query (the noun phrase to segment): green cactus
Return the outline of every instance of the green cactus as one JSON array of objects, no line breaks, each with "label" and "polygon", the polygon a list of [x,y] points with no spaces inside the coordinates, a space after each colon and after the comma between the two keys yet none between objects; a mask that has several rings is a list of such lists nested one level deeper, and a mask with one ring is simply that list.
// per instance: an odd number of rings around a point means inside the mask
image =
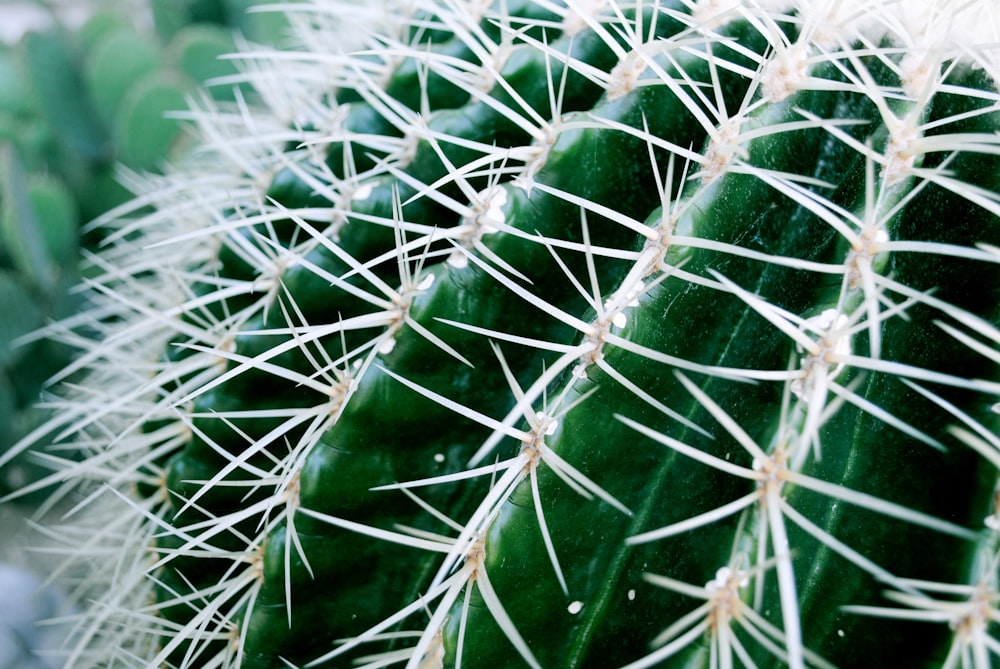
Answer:
[{"label": "green cactus", "polygon": [[[86,609],[65,649],[69,667],[652,667],[988,667],[999,660],[1000,276],[1000,19],[991,2],[699,2],[387,1],[372,9],[334,0],[314,0],[285,7],[299,47],[242,54],[259,103],[219,102],[193,112],[203,143],[177,170],[150,180],[137,202],[102,218],[106,247],[92,258],[89,318],[65,324],[86,380],[68,387],[34,442],[51,444],[52,477],[75,510],[47,531],[67,545],[65,579]],[[88,452],[83,462],[59,459],[66,447]]]}]

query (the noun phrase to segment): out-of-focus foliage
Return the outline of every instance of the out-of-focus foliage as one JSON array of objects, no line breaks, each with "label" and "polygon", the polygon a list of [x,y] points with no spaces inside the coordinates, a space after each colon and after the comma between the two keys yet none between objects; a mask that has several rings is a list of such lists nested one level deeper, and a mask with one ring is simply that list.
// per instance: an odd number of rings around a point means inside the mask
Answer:
[{"label": "out-of-focus foliage", "polygon": [[[71,349],[31,335],[46,324],[71,315],[80,305],[71,288],[79,282],[78,261],[80,249],[100,245],[101,239],[87,232],[85,224],[132,197],[120,180],[121,169],[141,172],[158,171],[184,147],[183,122],[169,114],[187,108],[187,99],[205,84],[238,72],[235,62],[221,57],[234,51],[240,36],[257,43],[280,40],[285,20],[275,13],[248,12],[250,0],[150,0],[145,3],[115,3],[95,7],[89,19],[73,29],[55,19],[48,28],[28,32],[13,44],[0,43],[0,456],[37,424],[43,412],[34,408],[46,380],[71,360]],[[44,470],[36,455],[28,452],[0,476],[0,495],[24,487]],[[209,94],[224,101],[235,97],[231,85],[207,86]],[[41,495],[20,498],[22,502],[40,501]]]}]

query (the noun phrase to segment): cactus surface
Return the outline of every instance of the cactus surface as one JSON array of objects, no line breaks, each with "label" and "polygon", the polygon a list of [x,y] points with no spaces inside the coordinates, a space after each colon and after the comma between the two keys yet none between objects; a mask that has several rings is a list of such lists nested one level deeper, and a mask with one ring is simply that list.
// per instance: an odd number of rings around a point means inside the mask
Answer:
[{"label": "cactus surface", "polygon": [[60,413],[31,439],[87,451],[84,462],[67,461],[50,477],[76,506],[47,531],[67,545],[66,577],[87,607],[65,649],[70,667],[535,667],[988,667],[999,661],[1000,275],[1000,21],[991,0],[964,2],[426,0],[372,3],[313,0],[285,6],[297,48],[243,53],[244,76],[257,93],[192,111],[204,144],[170,174],[153,178],[134,204],[101,218],[107,244],[90,262],[92,311],[51,330],[82,349],[73,368],[89,375],[52,398]]}]

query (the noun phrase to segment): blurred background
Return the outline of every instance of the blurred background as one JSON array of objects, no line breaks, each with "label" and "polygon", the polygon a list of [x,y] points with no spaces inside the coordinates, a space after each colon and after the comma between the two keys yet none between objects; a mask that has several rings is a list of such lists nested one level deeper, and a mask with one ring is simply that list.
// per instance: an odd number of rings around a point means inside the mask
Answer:
[{"label": "blurred background", "polygon": [[[33,529],[33,521],[45,513],[59,513],[46,504],[54,487],[43,483],[52,473],[52,455],[16,446],[47,418],[46,386],[73,359],[73,349],[45,338],[43,329],[78,312],[84,298],[76,288],[81,282],[80,257],[100,247],[102,235],[87,224],[131,197],[124,183],[129,173],[159,172],[184,150],[189,137],[180,121],[169,114],[186,108],[191,97],[202,91],[221,101],[235,99],[234,87],[224,78],[237,73],[236,63],[220,57],[233,52],[241,40],[270,45],[280,43],[287,27],[277,13],[247,11],[262,0],[0,0],[0,466],[0,669],[43,669],[56,664],[32,648],[51,647],[64,634],[58,626],[35,624],[62,612],[58,591],[45,586],[46,570],[59,558],[45,550],[45,537]],[[73,452],[59,452],[58,458],[73,459]]]}]

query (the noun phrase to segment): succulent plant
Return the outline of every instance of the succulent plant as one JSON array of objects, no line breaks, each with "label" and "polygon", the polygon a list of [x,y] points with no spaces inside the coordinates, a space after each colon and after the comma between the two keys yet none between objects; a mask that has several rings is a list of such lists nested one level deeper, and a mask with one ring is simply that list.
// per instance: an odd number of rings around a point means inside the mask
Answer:
[{"label": "succulent plant", "polygon": [[[212,95],[232,100],[234,91],[224,80],[238,72],[232,62],[220,57],[235,50],[234,31],[249,32],[262,41],[277,39],[278,25],[266,32],[266,22],[236,9],[247,3],[231,2],[228,14],[219,2],[171,3],[153,9],[155,24],[142,20],[140,3],[111,3],[94,0],[81,8],[89,18],[78,27],[55,16],[50,26],[25,33],[15,44],[0,43],[0,308],[6,316],[0,328],[0,454],[39,423],[43,414],[32,409],[45,380],[70,362],[70,350],[62,343],[31,338],[30,334],[47,322],[68,317],[79,308],[80,296],[69,290],[80,281],[79,264],[82,224],[133,197],[121,182],[123,170],[158,170],[183,150],[182,122],[168,114],[184,110],[200,84],[219,79],[223,84],[207,88]],[[0,479],[0,492],[7,494],[48,471],[36,462],[33,454],[22,454]],[[92,249],[101,239],[98,231],[84,237],[83,246]],[[44,500],[42,492],[20,502]]]},{"label": "succulent plant", "polygon": [[[298,42],[285,52],[255,49],[240,56],[259,101],[209,102],[191,112],[202,144],[165,176],[151,176],[137,201],[100,219],[106,244],[89,262],[90,311],[49,331],[82,350],[68,372],[88,375],[51,399],[58,412],[29,442],[50,444],[58,497],[74,501],[73,511],[46,531],[66,545],[65,580],[84,609],[65,650],[70,667],[473,667],[990,666],[1000,655],[998,468],[1000,464],[1000,109],[997,11],[989,0],[954,3],[872,1],[385,1],[368,8],[334,0],[312,0],[283,7]],[[82,462],[58,457],[66,447],[87,452]]]}]

